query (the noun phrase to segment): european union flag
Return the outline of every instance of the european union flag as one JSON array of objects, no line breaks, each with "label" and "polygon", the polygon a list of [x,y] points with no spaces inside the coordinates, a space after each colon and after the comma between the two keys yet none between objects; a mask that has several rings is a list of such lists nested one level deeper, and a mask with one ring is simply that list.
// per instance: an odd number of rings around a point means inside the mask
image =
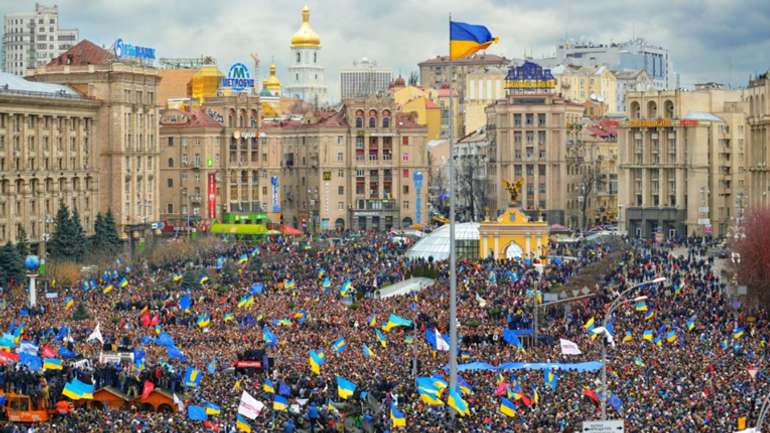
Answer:
[{"label": "european union flag", "polygon": [[610,397],[607,399],[607,403],[608,403],[619,413],[620,413],[622,409],[623,403],[616,394],[612,393],[611,393]]},{"label": "european union flag", "polygon": [[167,346],[167,357],[170,359],[177,359],[183,362],[187,361],[185,356],[179,349],[172,345],[173,346]]},{"label": "european union flag", "polygon": [[195,421],[204,421],[208,419],[208,416],[205,409],[202,407],[193,405],[189,405],[187,409],[188,418]]},{"label": "european union flag", "polygon": [[250,293],[253,295],[258,295],[263,293],[264,289],[264,284],[259,282],[255,282],[251,285],[250,289]]},{"label": "european union flag", "polygon": [[282,396],[290,397],[292,393],[290,388],[286,383],[282,382],[279,385],[278,395],[284,395]]},{"label": "european union flag", "polygon": [[178,304],[180,309],[187,310],[191,309],[191,298],[189,292],[188,292],[181,298],[180,299]]}]

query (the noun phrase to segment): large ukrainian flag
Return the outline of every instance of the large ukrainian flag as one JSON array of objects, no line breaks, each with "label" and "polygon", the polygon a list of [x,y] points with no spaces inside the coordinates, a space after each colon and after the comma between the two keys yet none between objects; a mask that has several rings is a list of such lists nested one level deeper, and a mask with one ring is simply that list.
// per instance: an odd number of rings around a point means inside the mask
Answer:
[{"label": "large ukrainian flag", "polygon": [[450,21],[450,59],[455,60],[465,58],[480,50],[488,48],[492,44],[498,42],[499,38],[492,36],[490,32],[485,26],[469,24],[460,22]]}]

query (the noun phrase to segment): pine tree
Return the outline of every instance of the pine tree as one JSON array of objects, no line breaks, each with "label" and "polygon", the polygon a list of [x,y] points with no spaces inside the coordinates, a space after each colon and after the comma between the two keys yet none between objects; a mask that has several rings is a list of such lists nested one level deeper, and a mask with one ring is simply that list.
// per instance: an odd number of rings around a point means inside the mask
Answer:
[{"label": "pine tree", "polygon": [[87,310],[83,302],[78,302],[75,310],[72,315],[72,319],[78,321],[85,320],[89,318],[89,315]]},{"label": "pine tree", "polygon": [[235,266],[232,261],[233,260],[228,260],[224,265],[221,274],[221,281],[223,285],[235,285],[238,281],[238,272]]},{"label": "pine tree", "polygon": [[3,278],[2,283],[7,284],[12,278],[17,283],[22,282],[25,276],[23,259],[19,253],[18,249],[9,241],[0,251],[0,268],[2,268]]},{"label": "pine tree", "polygon": [[22,258],[26,258],[30,253],[30,247],[28,239],[27,234],[23,227],[19,230],[19,235],[17,241],[16,247],[19,253]]},{"label": "pine tree", "polygon": [[121,247],[121,240],[117,231],[117,228],[115,220],[110,207],[107,212],[104,216],[104,226],[105,238],[113,253],[117,253]]},{"label": "pine tree", "polygon": [[61,258],[65,258],[69,256],[71,241],[70,218],[68,209],[62,202],[56,216],[54,229],[50,240],[48,243],[49,252],[52,257]]},{"label": "pine tree", "polygon": [[187,268],[183,274],[183,277],[181,282],[181,286],[186,289],[197,288],[199,285],[199,281],[200,273],[196,273],[192,268]]},{"label": "pine tree", "polygon": [[70,228],[72,237],[71,250],[71,256],[74,260],[78,261],[82,260],[86,252],[87,240],[79,216],[77,209],[73,209],[70,220]]}]

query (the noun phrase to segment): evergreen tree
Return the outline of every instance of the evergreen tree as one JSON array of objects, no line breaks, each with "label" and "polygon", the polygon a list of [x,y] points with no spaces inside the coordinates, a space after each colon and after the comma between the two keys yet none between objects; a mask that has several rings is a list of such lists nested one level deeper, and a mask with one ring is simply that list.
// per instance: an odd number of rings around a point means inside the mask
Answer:
[{"label": "evergreen tree", "polygon": [[75,310],[72,315],[72,319],[78,321],[85,320],[89,318],[89,315],[87,310],[83,302],[78,302]]},{"label": "evergreen tree", "polygon": [[25,276],[23,259],[19,253],[18,249],[9,241],[0,251],[0,266],[3,278],[2,283],[6,284],[12,279],[17,283],[22,282]]},{"label": "evergreen tree", "polygon": [[55,226],[50,240],[48,243],[49,252],[52,257],[61,258],[65,258],[69,256],[72,241],[71,236],[69,211],[63,203],[61,203],[55,219]]},{"label": "evergreen tree", "polygon": [[21,257],[24,258],[30,254],[30,247],[28,239],[27,234],[23,227],[19,230],[19,235],[17,241],[16,247]]},{"label": "evergreen tree", "polygon": [[193,268],[187,268],[183,274],[183,277],[181,282],[181,286],[186,289],[197,288],[200,282],[199,282],[200,272],[196,273]]},{"label": "evergreen tree", "polygon": [[221,274],[221,281],[223,285],[233,285],[238,283],[238,271],[232,261],[233,260],[228,260],[224,265]]},{"label": "evergreen tree", "polygon": [[72,237],[71,250],[71,256],[74,260],[78,261],[82,260],[86,252],[87,240],[79,216],[77,209],[73,209],[69,223]]},{"label": "evergreen tree", "polygon": [[107,212],[104,216],[104,232],[105,238],[113,253],[117,253],[120,249],[121,245],[121,240],[117,231],[117,226],[113,215],[109,207]]}]

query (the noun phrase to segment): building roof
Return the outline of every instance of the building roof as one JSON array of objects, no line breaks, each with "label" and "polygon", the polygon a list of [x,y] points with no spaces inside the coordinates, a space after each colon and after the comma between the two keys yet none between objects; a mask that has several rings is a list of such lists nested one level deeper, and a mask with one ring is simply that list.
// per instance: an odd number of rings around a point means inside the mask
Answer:
[{"label": "building roof", "polygon": [[56,95],[73,97],[77,97],[80,95],[68,86],[30,81],[18,76],[8,73],[0,72],[0,90],[8,90],[22,92],[31,92],[38,93],[42,96],[46,94],[51,95]]},{"label": "building roof", "polygon": [[426,127],[417,123],[417,117],[415,113],[395,112],[395,124],[399,129],[408,128],[424,128]]},{"label": "building roof", "polygon": [[291,37],[291,47],[315,47],[320,46],[320,37],[312,28],[309,21],[310,17],[310,10],[306,4],[302,10],[302,23],[300,29]]},{"label": "building roof", "polygon": [[425,104],[425,108],[428,109],[434,109],[439,108],[439,105],[437,104],[433,101],[429,99],[426,99]]},{"label": "building roof", "polygon": [[617,136],[618,122],[612,119],[601,119],[587,125],[585,130],[589,134],[594,137],[606,139],[606,138],[615,137]]},{"label": "building roof", "polygon": [[102,65],[110,63],[117,59],[112,52],[101,47],[93,43],[86,39],[84,39],[65,52],[54,58],[47,65]]},{"label": "building roof", "polygon": [[163,104],[169,99],[176,98],[189,97],[188,90],[188,86],[193,77],[197,73],[198,69],[163,69],[159,71],[161,78],[158,90],[158,101]]},{"label": "building roof", "polygon": [[[504,57],[492,54],[477,54],[463,59],[453,60],[453,64],[494,64],[507,65],[511,61]],[[437,56],[437,57],[420,62],[417,66],[422,66],[446,64],[449,62],[448,56]]]},{"label": "building roof", "polygon": [[705,112],[699,112],[689,112],[685,115],[683,119],[686,120],[711,121],[712,122],[722,122],[723,120],[719,117],[711,113]]},{"label": "building roof", "polygon": [[173,113],[173,111],[167,110],[162,113],[160,127],[163,128],[222,128],[221,124],[209,117],[207,113],[202,110],[195,110],[188,112],[184,112],[177,110],[177,116],[173,117],[163,117],[169,112]]}]

